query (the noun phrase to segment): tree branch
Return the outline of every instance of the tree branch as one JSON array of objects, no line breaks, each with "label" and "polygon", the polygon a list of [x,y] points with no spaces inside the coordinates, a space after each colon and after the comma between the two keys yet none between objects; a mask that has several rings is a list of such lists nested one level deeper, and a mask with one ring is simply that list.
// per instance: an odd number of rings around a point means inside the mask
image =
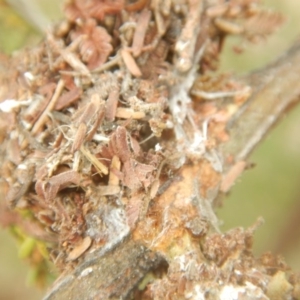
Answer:
[{"label": "tree branch", "polygon": [[58,279],[49,293],[45,296],[44,300],[75,299],[115,299],[126,298],[132,289],[144,276],[150,269],[157,267],[162,260],[158,255],[148,250],[142,245],[128,238],[115,249],[103,255],[96,251],[93,254],[89,254],[81,264],[70,274],[62,274]]},{"label": "tree branch", "polygon": [[289,107],[299,100],[300,90],[299,80],[300,72],[300,41],[297,41],[286,53],[275,62],[261,70],[254,72],[243,78],[244,82],[250,85],[253,92],[250,98],[232,118],[228,123],[227,130],[230,136],[229,141],[221,146],[221,151],[225,157],[232,155],[235,157],[234,161],[245,160],[253,149],[263,138]]},{"label": "tree branch", "polygon": [[[221,146],[221,152],[224,157],[233,156],[235,159],[226,164],[226,170],[233,166],[234,162],[246,159],[252,150],[262,139],[283,114],[287,108],[298,100],[300,93],[300,87],[299,83],[300,77],[300,43],[298,40],[282,57],[272,64],[243,78],[244,82],[250,85],[253,92],[250,98],[232,118],[228,123],[229,140]],[[86,257],[82,263],[69,275],[57,281],[44,299],[87,299],[85,295],[89,295],[90,299],[119,299],[119,297],[126,297],[144,275],[161,261],[160,256],[148,250],[138,242],[134,241],[130,235],[128,240],[115,248],[113,252],[106,253],[104,257],[97,257],[97,254],[92,254]],[[88,276],[82,281],[80,275],[90,270],[90,276]]]}]

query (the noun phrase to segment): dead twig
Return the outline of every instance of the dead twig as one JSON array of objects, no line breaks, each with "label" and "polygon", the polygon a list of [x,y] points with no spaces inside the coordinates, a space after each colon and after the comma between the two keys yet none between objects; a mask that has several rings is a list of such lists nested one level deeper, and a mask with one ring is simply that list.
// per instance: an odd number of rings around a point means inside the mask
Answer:
[{"label": "dead twig", "polygon": [[48,105],[34,125],[32,129],[32,134],[34,135],[38,133],[39,132],[46,121],[48,114],[55,106],[57,101],[61,94],[64,88],[64,82],[61,78],[58,83],[55,91],[53,96]]}]

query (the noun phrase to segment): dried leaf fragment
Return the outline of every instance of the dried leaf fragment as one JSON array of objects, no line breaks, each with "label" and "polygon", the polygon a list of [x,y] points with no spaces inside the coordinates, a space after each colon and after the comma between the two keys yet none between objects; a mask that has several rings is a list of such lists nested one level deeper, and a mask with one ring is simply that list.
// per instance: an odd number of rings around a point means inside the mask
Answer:
[{"label": "dried leaf fragment", "polygon": [[82,93],[82,89],[77,87],[75,87],[61,96],[60,96],[57,101],[54,108],[56,110],[60,110],[71,105],[71,104],[79,99]]},{"label": "dried leaf fragment", "polygon": [[79,45],[79,49],[83,62],[87,63],[88,70],[93,70],[101,66],[105,62],[106,62],[109,55],[112,52],[113,48],[111,44],[112,38],[107,32],[105,28],[98,26],[94,19],[89,19],[71,35],[72,40],[75,40],[81,36],[87,35],[87,39],[82,39]]},{"label": "dried leaf fragment", "polygon": [[131,136],[123,126],[119,126],[116,130],[111,136],[109,144],[109,149],[111,156],[115,155],[119,157],[119,158],[123,163],[127,161],[131,158],[139,155],[141,150],[136,140],[131,137]]},{"label": "dried leaf fragment", "polygon": [[97,94],[94,94],[92,97],[91,101],[86,105],[84,110],[83,112],[78,119],[77,121],[76,119],[76,124],[84,123],[87,124],[92,118],[95,114],[99,108],[101,100]]},{"label": "dried leaf fragment", "polygon": [[48,34],[47,37],[47,41],[54,50],[60,54],[60,56],[57,60],[53,65],[52,68],[57,68],[63,60],[69,64],[74,70],[80,74],[89,78],[90,76],[90,72],[88,68],[86,66],[78,57],[74,52],[74,50],[78,48],[79,44],[81,44],[83,40],[85,40],[87,37],[83,35],[78,36],[68,47],[64,48],[61,45],[54,37],[52,34]]},{"label": "dried leaf fragment", "polygon": [[71,151],[73,153],[79,149],[83,143],[86,135],[87,129],[87,125],[84,123],[80,123],[74,138],[74,140]]},{"label": "dried leaf fragment", "polygon": [[64,9],[66,17],[71,21],[75,21],[78,19],[83,19],[94,18],[102,21],[106,14],[110,14],[114,15],[119,13],[123,9],[124,5],[124,0],[93,0],[89,1],[83,0],[72,0],[67,2],[67,4]]},{"label": "dried leaf fragment", "polygon": [[109,185],[112,186],[118,186],[119,184],[119,178],[115,173],[114,171],[120,171],[121,165],[120,158],[119,160],[118,156],[114,155],[111,162],[109,177]]},{"label": "dried leaf fragment", "polygon": [[116,114],[118,104],[119,96],[119,89],[113,89],[109,94],[109,96],[106,102],[105,116],[106,120],[111,121],[111,122],[114,121]]},{"label": "dried leaf fragment", "polygon": [[225,193],[227,193],[231,188],[235,182],[236,180],[241,174],[244,170],[246,166],[246,162],[244,161],[240,161],[235,164],[234,165],[223,178],[221,184],[220,190]]},{"label": "dried leaf fragment", "polygon": [[133,11],[137,11],[142,9],[146,6],[149,1],[150,0],[138,0],[133,3],[127,4],[125,7],[126,10],[131,12]]},{"label": "dried leaf fragment", "polygon": [[139,193],[130,198],[129,201],[129,202],[126,207],[126,215],[128,220],[128,224],[130,228],[134,228],[134,226],[139,218],[143,207],[143,195]]},{"label": "dried leaf fragment", "polygon": [[74,125],[78,127],[76,131],[72,148],[72,153],[78,150],[84,142],[84,141],[88,141],[92,140],[94,136],[104,117],[105,111],[105,101],[101,100],[98,94],[93,94],[91,97],[91,101],[86,105],[80,109],[75,116],[75,120]]},{"label": "dried leaf fragment", "polygon": [[233,34],[241,34],[244,30],[243,26],[241,26],[241,25],[227,20],[222,18],[216,18],[214,22],[217,27],[221,30],[226,33]]},{"label": "dried leaf fragment", "polygon": [[116,117],[126,119],[141,119],[145,118],[145,113],[141,111],[134,111],[133,109],[129,108],[122,107],[118,107],[115,115]]},{"label": "dried leaf fragment", "polygon": [[151,17],[151,11],[144,9],[140,14],[138,20],[133,39],[132,50],[133,55],[136,57],[141,53],[144,42],[145,37]]},{"label": "dried leaf fragment", "polygon": [[136,190],[143,186],[145,187],[149,187],[149,186],[152,182],[154,180],[151,174],[155,169],[155,167],[151,165],[148,165],[140,163],[133,159],[129,159],[129,160],[124,162],[123,168],[124,176],[123,181],[124,185],[128,187],[132,190]]},{"label": "dried leaf fragment", "polygon": [[35,185],[35,187],[36,193],[47,201],[54,199],[59,191],[67,187],[71,184],[75,184],[77,187],[80,183],[81,177],[79,173],[73,170],[70,170],[53,176],[47,181],[38,179]]},{"label": "dried leaf fragment", "polygon": [[79,185],[80,181],[80,177],[81,178],[79,173],[73,170],[71,170],[53,176],[49,179],[49,183],[52,185],[59,185],[60,187],[63,186],[67,185],[71,183],[78,185]]},{"label": "dried leaf fragment", "polygon": [[142,75],[142,73],[136,62],[128,50],[122,49],[121,50],[121,55],[124,62],[126,66],[132,75],[136,77],[141,77]]},{"label": "dried leaf fragment", "polygon": [[75,246],[73,250],[69,253],[67,260],[70,261],[76,260],[78,258],[86,252],[91,245],[92,243],[92,239],[88,236],[86,236],[81,242],[81,243]]},{"label": "dried leaf fragment", "polygon": [[103,164],[88,150],[82,145],[80,148],[80,150],[83,154],[94,166],[97,170],[100,175],[102,174],[107,175],[108,173],[108,168]]},{"label": "dried leaf fragment", "polygon": [[42,114],[35,124],[32,129],[32,134],[36,134],[41,128],[44,124],[47,118],[48,113],[54,108],[58,99],[64,88],[64,82],[61,78],[57,85],[55,92],[53,96],[45,110],[44,110]]}]

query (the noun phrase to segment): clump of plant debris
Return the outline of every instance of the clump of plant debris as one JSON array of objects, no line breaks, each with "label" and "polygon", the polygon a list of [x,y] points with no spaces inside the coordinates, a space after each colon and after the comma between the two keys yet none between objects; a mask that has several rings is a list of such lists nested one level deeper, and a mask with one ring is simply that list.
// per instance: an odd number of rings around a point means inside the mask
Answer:
[{"label": "clump of plant debris", "polygon": [[[6,63],[10,67],[1,74],[0,107],[2,193],[5,197],[5,205],[18,211],[28,212],[28,221],[35,226],[23,229],[29,234],[46,242],[52,260],[59,269],[73,268],[88,254],[97,251],[103,254],[108,252],[130,235],[149,249],[160,253],[169,264],[168,274],[148,285],[143,296],[165,299],[165,290],[173,291],[188,298],[206,294],[210,281],[215,283],[209,299],[220,299],[215,295],[226,294],[231,287],[234,293],[241,294],[247,289],[256,295],[264,295],[273,277],[264,269],[255,271],[250,247],[246,241],[250,231],[230,232],[224,236],[219,233],[208,235],[209,230],[219,232],[217,219],[212,206],[221,184],[227,188],[233,178],[223,177],[223,158],[218,151],[219,144],[230,139],[225,128],[228,120],[251,94],[251,89],[228,75],[215,75],[218,65],[218,59],[226,36],[232,34],[240,35],[244,43],[261,39],[273,32],[282,21],[282,15],[261,9],[256,0],[202,0],[176,1],[70,0],[64,5],[66,19],[53,27],[37,47],[17,53]],[[236,256],[232,261],[228,259],[233,248]],[[273,268],[286,270],[275,262]],[[237,256],[243,261],[237,266]],[[268,299],[259,296],[250,299]]]}]

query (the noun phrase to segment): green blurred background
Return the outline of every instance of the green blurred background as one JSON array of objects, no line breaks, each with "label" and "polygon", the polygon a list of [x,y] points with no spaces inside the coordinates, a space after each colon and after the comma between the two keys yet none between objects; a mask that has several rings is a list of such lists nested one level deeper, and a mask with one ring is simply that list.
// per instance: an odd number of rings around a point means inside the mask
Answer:
[{"label": "green blurred background", "polygon": [[[292,110],[268,136],[265,140],[253,153],[249,161],[255,163],[256,167],[246,172],[238,181],[229,196],[223,199],[223,207],[218,209],[217,214],[223,222],[222,231],[239,226],[248,227],[254,223],[258,216],[262,216],[266,223],[256,231],[254,249],[257,255],[268,250],[278,253],[282,253],[291,267],[296,271],[300,271],[300,106]],[[41,39],[42,33],[52,21],[61,18],[60,0],[12,0],[6,1],[0,0],[0,51],[10,53],[22,47],[36,44]],[[300,0],[264,0],[264,5],[282,12],[287,21],[273,37],[257,45],[250,45],[245,53],[237,56],[232,50],[232,46],[239,43],[238,39],[232,38],[228,41],[221,61],[222,71],[231,72],[241,74],[262,66],[271,61],[283,52],[300,35]],[[29,269],[25,262],[19,259],[17,244],[7,231],[0,229],[0,300],[30,299],[42,299],[43,291],[28,284]]]}]

